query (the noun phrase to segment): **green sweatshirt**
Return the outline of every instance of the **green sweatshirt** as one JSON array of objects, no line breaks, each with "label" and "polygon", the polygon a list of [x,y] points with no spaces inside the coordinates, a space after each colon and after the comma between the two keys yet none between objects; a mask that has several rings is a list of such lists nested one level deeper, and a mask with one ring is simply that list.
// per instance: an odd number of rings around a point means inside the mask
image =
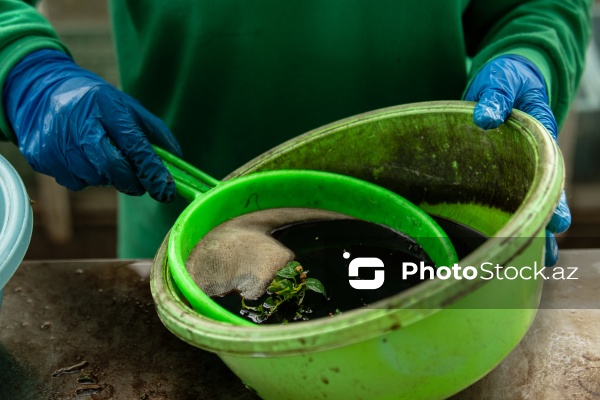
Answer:
[{"label": "green sweatshirt", "polygon": [[[591,0],[418,0],[289,0],[283,1],[117,0],[110,3],[123,90],[139,100],[152,112],[163,119],[180,141],[186,160],[215,177],[221,178],[242,164],[282,142],[309,130],[345,117],[383,107],[418,101],[461,99],[470,80],[486,62],[502,54],[518,54],[528,58],[537,65],[545,76],[552,109],[560,126],[576,93],[590,31]],[[158,204],[148,196],[134,197],[121,196],[119,214],[119,255],[123,257],[151,257],[186,203],[181,200],[169,205]],[[27,53],[39,48],[64,49],[49,26],[33,8],[18,0],[0,0],[0,84],[14,64]],[[11,129],[4,115],[0,112],[0,129],[11,138]]]}]

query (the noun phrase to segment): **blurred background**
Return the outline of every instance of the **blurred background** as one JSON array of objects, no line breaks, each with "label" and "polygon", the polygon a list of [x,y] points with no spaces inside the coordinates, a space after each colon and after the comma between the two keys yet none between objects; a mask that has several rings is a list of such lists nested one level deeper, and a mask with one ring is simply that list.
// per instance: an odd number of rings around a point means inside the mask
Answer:
[{"label": "blurred background", "polygon": [[[12,143],[0,142],[0,152],[19,172],[34,203],[34,231],[26,259],[109,258],[116,257],[116,223],[117,209],[116,194],[113,188],[89,188],[79,192],[70,192],[57,184],[54,179],[34,172]],[[569,117],[560,134],[560,144],[564,155],[567,173],[567,194],[574,221],[569,231],[559,237],[559,245],[563,248],[600,248],[600,129],[600,1],[596,1],[594,12],[594,37],[588,51],[587,65],[580,87],[580,92]],[[38,6],[41,12],[51,21],[62,41],[70,48],[76,61],[79,65],[96,73],[112,84],[118,85],[118,75],[106,0],[41,0]]]}]

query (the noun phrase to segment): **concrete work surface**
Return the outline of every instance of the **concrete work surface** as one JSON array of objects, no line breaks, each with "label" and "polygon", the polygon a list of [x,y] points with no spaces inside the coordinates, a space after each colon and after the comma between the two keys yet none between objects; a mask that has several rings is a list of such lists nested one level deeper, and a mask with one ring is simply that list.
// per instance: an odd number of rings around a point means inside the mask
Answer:
[{"label": "concrete work surface", "polygon": [[[0,399],[70,399],[74,398],[151,400],[156,399],[222,399],[257,400],[215,355],[188,345],[167,331],[156,315],[149,288],[150,260],[128,261],[112,260],[61,262],[25,261],[6,287],[0,318]],[[533,325],[523,341],[497,368],[473,385],[451,399],[600,399],[600,250],[564,250],[557,265],[567,268],[578,267],[574,281],[548,281],[544,289],[542,304]]]}]

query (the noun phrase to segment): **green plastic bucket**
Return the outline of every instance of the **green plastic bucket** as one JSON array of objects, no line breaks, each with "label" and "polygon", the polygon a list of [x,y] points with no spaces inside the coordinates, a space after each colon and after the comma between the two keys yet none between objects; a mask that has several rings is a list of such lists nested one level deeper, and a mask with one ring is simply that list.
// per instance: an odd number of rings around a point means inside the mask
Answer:
[{"label": "green plastic bucket", "polygon": [[[194,346],[216,353],[242,381],[265,399],[439,399],[448,397],[475,382],[494,368],[522,339],[535,317],[544,281],[535,279],[431,280],[365,308],[350,311],[339,316],[280,326],[237,326],[208,318],[190,307],[178,291],[168,267],[165,241],[156,255],[151,276],[151,288],[158,314],[165,326],[181,339]],[[563,186],[563,165],[559,150],[542,125],[524,113],[514,112],[506,123],[494,130],[482,131],[472,123],[473,104],[461,102],[433,102],[408,105],[379,110],[342,120],[299,136],[266,153],[235,171],[227,178],[235,178],[261,171],[283,169],[311,169],[341,173],[376,183],[407,198],[431,214],[465,224],[491,237],[461,261],[460,265],[479,266],[485,263],[519,267],[543,265],[545,227],[558,201]]]},{"label": "green plastic bucket", "polygon": [[186,262],[195,245],[210,231],[227,220],[256,211],[279,208],[306,208],[333,211],[370,222],[387,226],[413,239],[426,253],[435,265],[453,265],[458,259],[451,241],[442,229],[430,216],[398,194],[369,182],[344,175],[321,171],[303,170],[284,170],[260,172],[220,182],[161,148],[154,147],[176,181],[178,193],[192,202],[176,220],[168,240],[168,262],[170,272],[179,291],[198,313],[215,320],[241,325],[253,326],[254,324],[226,310],[206,295],[196,284],[187,270]]}]

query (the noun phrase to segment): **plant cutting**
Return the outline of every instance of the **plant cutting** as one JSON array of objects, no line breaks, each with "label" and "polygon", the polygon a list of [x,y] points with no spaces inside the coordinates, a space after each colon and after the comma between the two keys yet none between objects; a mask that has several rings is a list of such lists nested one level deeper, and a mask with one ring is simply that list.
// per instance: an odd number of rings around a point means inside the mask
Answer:
[{"label": "plant cutting", "polygon": [[242,314],[248,316],[257,323],[263,323],[276,313],[280,312],[284,316],[281,323],[289,323],[290,317],[294,321],[308,320],[308,316],[312,311],[304,302],[307,290],[322,294],[327,299],[326,291],[322,283],[317,279],[308,277],[309,271],[304,269],[300,263],[296,261],[292,261],[287,264],[277,272],[275,277],[267,289],[267,293],[268,297],[258,306],[248,306],[242,297]]}]

